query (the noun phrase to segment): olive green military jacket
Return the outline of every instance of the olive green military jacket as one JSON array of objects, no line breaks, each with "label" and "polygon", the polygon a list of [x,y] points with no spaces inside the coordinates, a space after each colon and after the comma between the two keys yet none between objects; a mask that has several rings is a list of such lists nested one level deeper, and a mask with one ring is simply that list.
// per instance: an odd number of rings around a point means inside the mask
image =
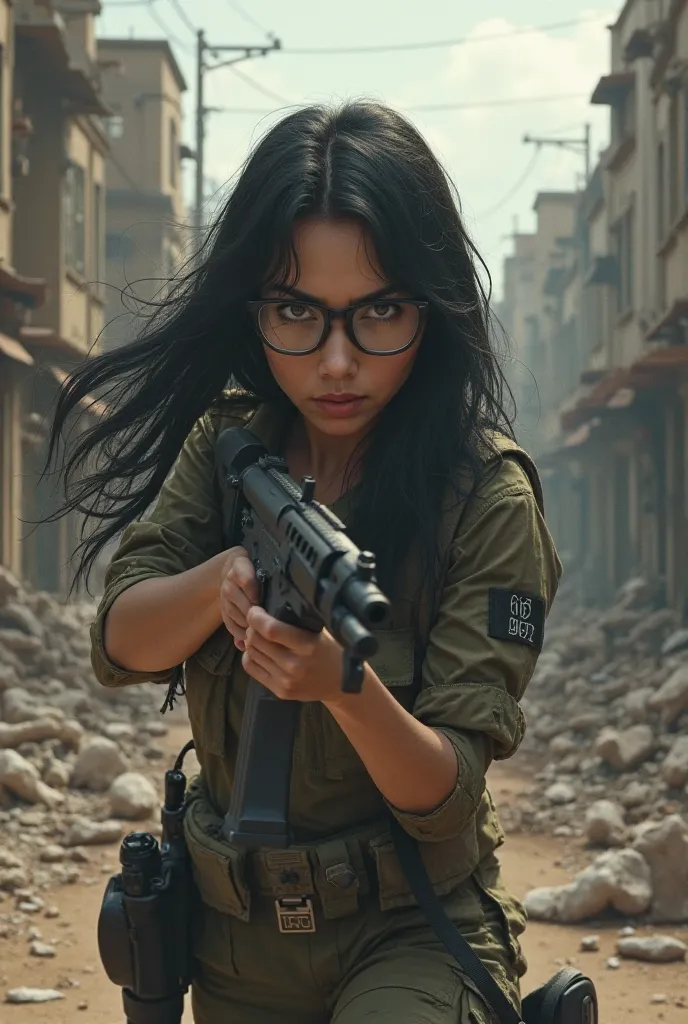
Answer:
[{"label": "olive green military jacket", "polygon": [[[328,711],[318,702],[303,704],[294,750],[290,815],[296,841],[306,844],[394,813],[405,829],[422,843],[427,866],[439,891],[447,891],[474,872],[475,866],[504,840],[484,778],[490,760],[510,757],[520,745],[525,725],[519,701],[534,670],[540,646],[543,621],[557,589],[561,566],[543,518],[540,486],[534,466],[514,443],[499,437],[498,446],[507,457],[492,456],[496,471],[486,474],[470,504],[452,517],[443,591],[427,640],[419,679],[414,677],[413,606],[401,600],[393,605],[392,628],[378,633],[379,651],[370,664],[395,697],[422,722],[447,734],[456,751],[459,765],[457,786],[447,800],[433,812],[419,816],[387,807],[359,757]],[[150,516],[128,527],[107,572],[104,593],[92,631],[92,662],[97,679],[108,688],[149,680],[169,684],[173,670],[155,674],[127,671],[110,661],[103,645],[103,625],[109,608],[125,589],[147,578],[175,575],[194,567],[229,546],[222,537],[220,497],[214,471],[214,443],[221,429],[246,423],[272,453],[278,454],[285,435],[285,416],[273,406],[253,407],[239,395],[221,402],[194,426]],[[237,746],[248,679],[229,635],[223,626],[186,663],[186,694],[191,728],[209,800],[220,815],[229,807]],[[395,863],[384,902],[390,906],[406,902],[406,884]],[[346,522],[347,494],[332,509]],[[375,856],[394,855],[384,843]]]}]

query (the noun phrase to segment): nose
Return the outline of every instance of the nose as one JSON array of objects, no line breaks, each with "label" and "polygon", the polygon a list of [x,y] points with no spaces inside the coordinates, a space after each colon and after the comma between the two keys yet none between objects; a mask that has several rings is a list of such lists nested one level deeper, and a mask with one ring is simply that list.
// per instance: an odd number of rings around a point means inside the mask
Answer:
[{"label": "nose", "polygon": [[320,362],[319,367],[321,376],[339,380],[355,375],[358,369],[357,350],[348,337],[343,319],[333,317],[329,335],[320,351]]}]

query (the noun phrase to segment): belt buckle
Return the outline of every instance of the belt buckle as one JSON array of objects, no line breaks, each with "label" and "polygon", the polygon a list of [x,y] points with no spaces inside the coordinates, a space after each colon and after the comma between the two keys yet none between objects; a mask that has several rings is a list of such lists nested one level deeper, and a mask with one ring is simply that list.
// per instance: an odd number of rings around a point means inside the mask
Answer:
[{"label": "belt buckle", "polygon": [[284,934],[307,934],[316,932],[315,919],[312,900],[304,895],[295,897],[283,897],[275,900],[275,906],[277,915],[279,931]]}]

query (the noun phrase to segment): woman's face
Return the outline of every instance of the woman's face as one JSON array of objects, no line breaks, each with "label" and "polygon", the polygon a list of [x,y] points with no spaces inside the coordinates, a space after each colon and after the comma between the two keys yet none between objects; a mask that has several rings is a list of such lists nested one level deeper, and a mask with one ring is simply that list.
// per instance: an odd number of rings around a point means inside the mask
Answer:
[{"label": "woman's face", "polygon": [[[367,332],[392,337],[399,333],[400,317],[416,317],[413,309],[394,306],[394,298],[411,297],[398,290],[377,270],[375,253],[361,226],[354,222],[310,219],[299,222],[294,231],[294,244],[298,259],[299,276],[296,289],[268,288],[261,297],[283,299],[284,303],[272,308],[271,319],[276,328],[270,334],[274,344],[295,332],[318,331],[313,315],[306,304],[311,301],[339,310],[371,297],[371,304],[361,315],[359,337]],[[419,339],[403,352],[384,356],[369,354],[357,348],[348,337],[343,317],[332,318],[330,335],[320,349],[305,355],[283,354],[265,345],[264,349],[271,370],[278,384],[309,424],[323,434],[335,437],[362,436],[409,377],[418,351]]]}]

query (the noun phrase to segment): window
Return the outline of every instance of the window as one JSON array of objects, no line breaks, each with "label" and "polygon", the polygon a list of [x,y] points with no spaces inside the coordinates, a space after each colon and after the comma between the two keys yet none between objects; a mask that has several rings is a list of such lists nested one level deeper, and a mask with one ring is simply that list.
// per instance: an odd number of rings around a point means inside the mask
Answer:
[{"label": "window", "polygon": [[105,223],[103,204],[104,193],[103,186],[99,183],[95,183],[93,189],[92,234],[92,259],[93,277],[98,286],[102,285],[104,270],[104,242],[105,234],[104,229]]},{"label": "window", "polygon": [[635,271],[634,250],[634,211],[632,207],[619,219],[614,229],[616,256],[618,267],[618,313],[624,314],[632,310],[634,301],[634,275]]},{"label": "window", "polygon": [[63,186],[63,213],[64,255],[67,266],[81,275],[85,272],[85,173],[83,168],[71,161],[67,166]]},{"label": "window", "polygon": [[123,116],[119,114],[116,114],[104,119],[106,131],[111,140],[118,140],[123,138],[124,132],[124,120]]},{"label": "window", "polygon": [[175,120],[170,120],[169,125],[169,179],[172,187],[176,189],[177,181],[177,166],[179,154],[178,149],[177,125]]}]

